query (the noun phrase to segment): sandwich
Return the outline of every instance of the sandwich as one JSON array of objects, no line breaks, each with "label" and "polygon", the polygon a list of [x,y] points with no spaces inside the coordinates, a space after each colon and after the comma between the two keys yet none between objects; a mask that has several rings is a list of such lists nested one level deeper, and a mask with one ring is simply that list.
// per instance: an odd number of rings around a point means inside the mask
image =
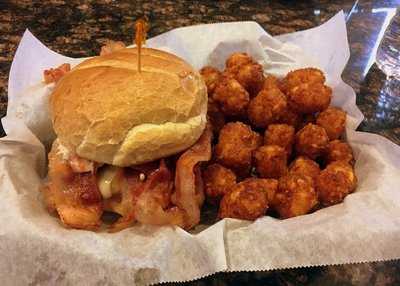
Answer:
[{"label": "sandwich", "polygon": [[207,93],[205,84],[200,74],[181,58],[163,51],[147,48],[141,50],[141,70],[138,71],[138,50],[134,48],[121,48],[116,51],[88,59],[84,61],[58,78],[49,101],[52,122],[57,138],[52,145],[49,155],[48,181],[42,190],[45,203],[49,211],[59,216],[62,223],[67,227],[92,230],[101,227],[103,213],[110,212],[118,215],[118,219],[109,227],[112,232],[128,227],[136,222],[157,225],[176,225],[189,230],[200,222],[200,207],[204,201],[200,164],[211,158],[211,132],[206,122],[207,106]]}]

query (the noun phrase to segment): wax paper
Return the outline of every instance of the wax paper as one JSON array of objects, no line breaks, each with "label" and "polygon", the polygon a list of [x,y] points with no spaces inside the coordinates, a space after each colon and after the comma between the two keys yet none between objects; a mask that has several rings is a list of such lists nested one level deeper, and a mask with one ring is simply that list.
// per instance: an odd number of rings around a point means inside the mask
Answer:
[{"label": "wax paper", "polygon": [[54,86],[43,84],[43,70],[67,62],[73,66],[83,60],[66,57],[49,50],[27,30],[24,34],[13,61],[9,79],[9,101],[7,115],[2,121],[7,136],[0,139],[0,276],[3,285],[125,285],[146,285],[159,282],[192,280],[222,271],[268,270],[295,267],[386,260],[400,257],[400,172],[400,147],[380,136],[354,131],[364,117],[356,106],[354,90],[342,81],[341,74],[349,58],[349,53],[344,16],[341,12],[324,24],[309,30],[273,37],[254,22],[239,22],[192,26],[176,29],[148,40],[146,45],[172,52],[182,57],[198,69],[208,64],[222,69],[228,54],[237,51],[247,52],[264,65],[264,71],[281,77],[293,69],[312,66],[320,68],[325,72],[328,84],[333,88],[333,104],[346,110],[348,114],[346,136],[353,148],[357,162],[355,168],[359,181],[357,191],[347,197],[342,204],[323,209],[311,214],[286,220],[264,217],[254,222],[226,219],[215,223],[205,222],[193,231],[188,232],[176,227],[159,227],[140,225],[115,233],[82,231],[64,228],[56,217],[50,216],[45,209],[39,190],[46,176],[46,149],[55,137],[49,117],[48,98]]}]

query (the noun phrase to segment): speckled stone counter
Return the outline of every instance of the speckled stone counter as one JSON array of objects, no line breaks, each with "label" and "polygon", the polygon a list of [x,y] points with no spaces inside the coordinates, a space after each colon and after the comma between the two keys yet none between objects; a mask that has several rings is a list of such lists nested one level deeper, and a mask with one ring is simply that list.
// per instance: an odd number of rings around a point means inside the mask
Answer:
[{"label": "speckled stone counter", "polygon": [[[366,118],[358,129],[380,134],[400,145],[400,95],[387,92],[385,77],[374,64],[374,55],[382,35],[381,31],[390,14],[400,5],[400,0],[381,0],[285,1],[160,1],[118,1],[104,0],[100,1],[54,0],[35,1],[19,0],[1,0],[0,7],[0,116],[5,116],[7,105],[7,83],[10,66],[19,41],[26,28],[52,49],[67,56],[80,57],[98,54],[101,45],[108,39],[121,40],[128,44],[132,41],[134,20],[139,16],[146,15],[151,22],[150,37],[178,27],[202,23],[250,20],[256,21],[270,33],[276,35],[306,29],[319,25],[341,10],[345,11],[351,52],[351,57],[342,78],[353,87],[357,94],[357,103]],[[185,285],[400,285],[400,261],[395,261],[306,268],[277,271],[249,273],[221,273],[193,282],[189,282]]]}]

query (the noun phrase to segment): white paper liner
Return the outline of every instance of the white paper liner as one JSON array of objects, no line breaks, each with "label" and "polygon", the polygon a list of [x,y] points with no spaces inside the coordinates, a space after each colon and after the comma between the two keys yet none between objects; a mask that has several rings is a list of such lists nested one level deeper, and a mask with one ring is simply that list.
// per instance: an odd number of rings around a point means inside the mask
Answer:
[{"label": "white paper liner", "polygon": [[0,253],[0,278],[3,285],[30,284],[36,285],[115,284],[145,285],[158,282],[194,280],[221,271],[255,271],[307,266],[388,260],[400,257],[400,194],[400,147],[377,135],[354,131],[364,117],[355,104],[355,93],[340,77],[349,55],[344,16],[341,12],[324,24],[309,30],[272,38],[255,22],[226,23],[194,26],[176,29],[148,40],[148,46],[167,50],[181,56],[198,69],[207,64],[222,68],[226,57],[234,51],[245,51],[264,64],[265,72],[282,76],[292,69],[311,66],[321,68],[326,73],[328,83],[333,89],[333,104],[343,107],[348,112],[347,137],[354,149],[357,162],[355,169],[360,182],[356,193],[349,195],[344,203],[320,210],[312,214],[281,221],[267,216],[252,223],[227,218],[198,232],[188,233],[178,228],[166,227],[136,226],[114,234],[64,229],[56,218],[49,215],[44,208],[38,189],[45,174],[46,164],[44,145],[48,145],[54,137],[49,118],[47,100],[53,86],[46,86],[41,82],[43,70],[67,62],[75,65],[83,60],[65,57],[49,50],[28,31],[24,34],[11,67],[9,82],[9,101],[7,115],[2,121],[7,136],[0,140]]}]

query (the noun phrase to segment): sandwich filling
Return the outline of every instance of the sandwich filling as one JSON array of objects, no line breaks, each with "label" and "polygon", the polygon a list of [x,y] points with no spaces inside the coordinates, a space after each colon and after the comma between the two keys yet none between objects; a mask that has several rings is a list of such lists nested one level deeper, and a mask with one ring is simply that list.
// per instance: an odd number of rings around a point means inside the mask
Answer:
[{"label": "sandwich filling", "polygon": [[110,227],[110,231],[117,231],[130,226],[135,222],[157,225],[176,225],[188,229],[199,223],[200,219],[200,208],[204,201],[203,185],[199,167],[199,163],[211,159],[211,130],[207,128],[195,144],[180,155],[135,166],[121,167],[99,163],[82,158],[71,152],[57,140],[53,143],[53,147],[49,155],[49,182],[43,189],[46,204],[49,210],[59,215],[64,225],[75,228],[88,229],[97,229],[101,224],[101,218],[104,211],[114,212],[121,217]]}]

